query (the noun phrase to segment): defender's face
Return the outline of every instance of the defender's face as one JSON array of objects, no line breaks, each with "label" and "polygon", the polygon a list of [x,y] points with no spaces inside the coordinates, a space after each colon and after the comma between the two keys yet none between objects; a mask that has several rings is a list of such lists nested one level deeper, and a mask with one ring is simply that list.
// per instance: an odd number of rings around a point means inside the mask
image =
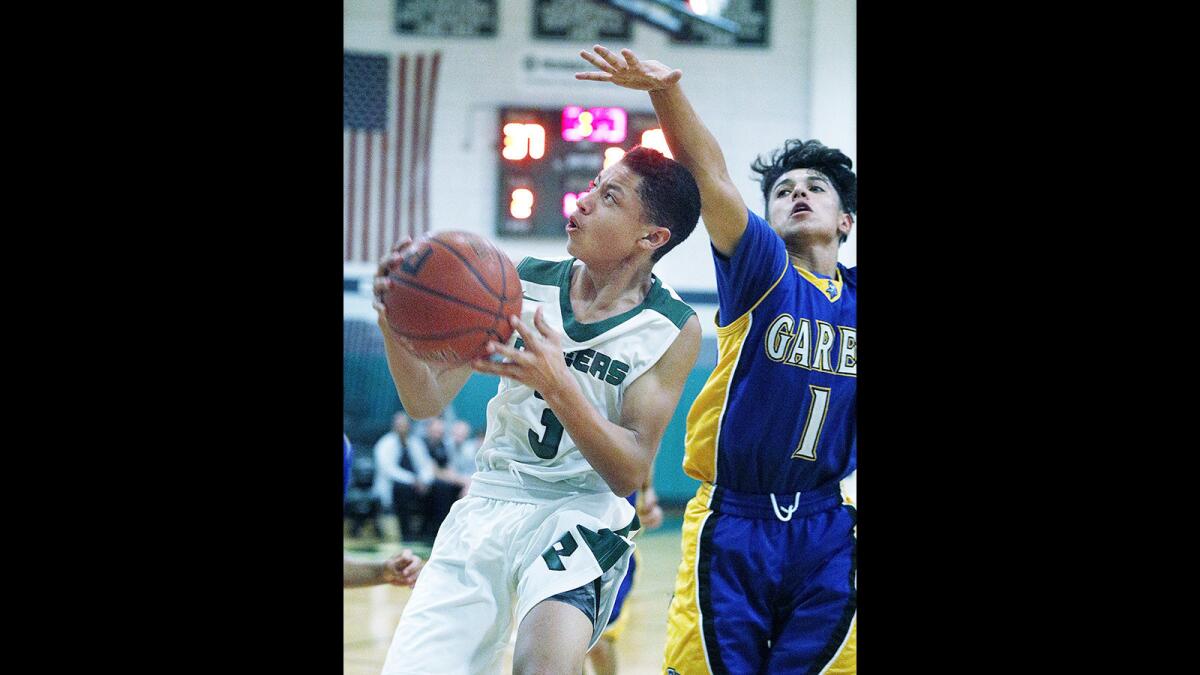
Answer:
[{"label": "defender's face", "polygon": [[577,210],[569,217],[566,227],[568,238],[567,253],[584,261],[602,259],[621,259],[629,255],[648,228],[640,197],[637,192],[642,178],[619,162],[601,172],[589,189],[577,202]]},{"label": "defender's face", "polygon": [[774,231],[786,241],[799,239],[803,242],[815,243],[836,242],[842,233],[848,234],[852,226],[852,218],[841,210],[839,197],[831,181],[818,171],[811,169],[794,169],[782,175],[773,186],[768,204],[768,221]]}]

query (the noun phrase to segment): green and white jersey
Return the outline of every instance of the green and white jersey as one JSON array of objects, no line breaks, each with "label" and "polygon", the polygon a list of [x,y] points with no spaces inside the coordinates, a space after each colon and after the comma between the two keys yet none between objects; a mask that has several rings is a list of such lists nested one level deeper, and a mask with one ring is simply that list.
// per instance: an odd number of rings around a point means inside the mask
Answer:
[{"label": "green and white jersey", "polygon": [[[652,275],[652,287],[640,306],[596,323],[586,324],[575,320],[569,296],[571,275],[583,267],[574,258],[546,260],[527,257],[517,266],[523,289],[522,320],[533,327],[535,311],[541,306],[546,323],[561,334],[565,360],[588,401],[609,420],[620,425],[623,396],[628,387],[657,362],[675,340],[688,318],[695,313],[674,291]],[[505,377],[501,379],[496,396],[488,403],[486,436],[476,456],[476,482],[528,489],[579,492],[608,492],[608,486],[589,464],[544,400],[530,387]],[[519,349],[523,343],[514,332],[515,342]]]}]

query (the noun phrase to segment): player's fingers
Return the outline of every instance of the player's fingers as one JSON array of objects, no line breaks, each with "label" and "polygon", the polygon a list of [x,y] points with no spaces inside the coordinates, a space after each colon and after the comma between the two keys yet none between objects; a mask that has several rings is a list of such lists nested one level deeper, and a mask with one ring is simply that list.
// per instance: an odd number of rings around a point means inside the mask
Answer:
[{"label": "player's fingers", "polygon": [[601,56],[611,67],[618,70],[622,69],[626,66],[620,58],[614,53],[601,45],[595,45],[593,48],[595,52]]},{"label": "player's fingers", "polygon": [[412,243],[412,237],[406,236],[401,238],[395,242],[390,250],[394,253],[400,253]]},{"label": "player's fingers", "polygon": [[611,73],[613,71],[613,67],[601,57],[586,51],[580,51],[580,56],[593,65],[601,69],[602,71]]},{"label": "player's fingers", "polygon": [[543,314],[543,309],[540,305],[535,312],[534,321],[535,326],[541,334],[553,342],[557,342],[557,333],[545,320]]},{"label": "player's fingers", "polygon": [[403,258],[402,253],[404,249],[411,245],[412,241],[411,237],[403,237],[392,245],[391,249],[381,258],[378,269],[377,275],[386,276],[392,267],[393,267]]},{"label": "player's fingers", "polygon": [[527,349],[532,345],[536,344],[536,340],[540,339],[540,334],[531,327],[523,322],[517,315],[510,316],[510,323],[523,339],[526,344]]},{"label": "player's fingers", "polygon": [[635,68],[639,65],[639,61],[634,53],[629,48],[623,48],[620,53],[623,57],[630,68]]},{"label": "player's fingers", "polygon": [[579,80],[608,81],[612,81],[612,75],[607,73],[593,72],[575,72],[575,78]]},{"label": "player's fingers", "polygon": [[487,346],[488,352],[492,354],[498,355],[510,361],[515,361],[521,355],[520,351],[508,346],[495,341],[490,341]]},{"label": "player's fingers", "polygon": [[682,71],[679,69],[674,69],[671,73],[667,75],[663,80],[667,83],[674,83],[679,81],[682,77]]},{"label": "player's fingers", "polygon": [[485,359],[476,359],[470,363],[472,369],[477,372],[496,375],[503,377],[511,377],[516,371],[516,366],[509,363],[501,363],[495,362]]}]

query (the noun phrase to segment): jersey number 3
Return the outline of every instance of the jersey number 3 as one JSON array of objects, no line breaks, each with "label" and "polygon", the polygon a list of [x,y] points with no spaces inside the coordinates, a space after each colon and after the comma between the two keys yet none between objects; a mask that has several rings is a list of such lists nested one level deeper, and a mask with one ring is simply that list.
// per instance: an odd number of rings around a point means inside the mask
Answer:
[{"label": "jersey number 3", "polygon": [[[538,457],[544,459],[551,459],[555,457],[562,439],[564,428],[551,409],[547,406],[543,411],[539,422],[547,428],[543,436],[540,440],[531,428],[527,433],[531,448]],[[534,394],[537,399],[544,400],[540,392],[535,391]]]}]

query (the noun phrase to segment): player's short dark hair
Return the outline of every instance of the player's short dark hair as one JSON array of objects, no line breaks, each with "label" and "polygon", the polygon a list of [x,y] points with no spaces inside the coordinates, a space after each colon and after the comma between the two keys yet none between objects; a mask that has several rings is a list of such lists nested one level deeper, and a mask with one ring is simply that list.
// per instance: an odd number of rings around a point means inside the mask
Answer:
[{"label": "player's short dark hair", "polygon": [[[856,214],[857,204],[857,190],[856,177],[852,169],[853,161],[838,149],[827,147],[817,140],[788,139],[782,148],[776,149],[767,160],[761,156],[752,163],[751,170],[761,175],[760,184],[764,199],[764,208],[769,210],[770,194],[772,188],[781,175],[795,169],[811,169],[819,172],[832,183],[838,195],[842,210],[852,215]],[[845,241],[847,236],[841,235],[841,242]]]},{"label": "player's short dark hair", "polygon": [[699,189],[693,176],[682,164],[665,156],[657,150],[639,145],[627,152],[621,161],[641,178],[638,194],[648,218],[654,225],[664,227],[672,231],[669,241],[654,252],[652,260],[657,261],[691,234],[699,220],[701,201]]}]

